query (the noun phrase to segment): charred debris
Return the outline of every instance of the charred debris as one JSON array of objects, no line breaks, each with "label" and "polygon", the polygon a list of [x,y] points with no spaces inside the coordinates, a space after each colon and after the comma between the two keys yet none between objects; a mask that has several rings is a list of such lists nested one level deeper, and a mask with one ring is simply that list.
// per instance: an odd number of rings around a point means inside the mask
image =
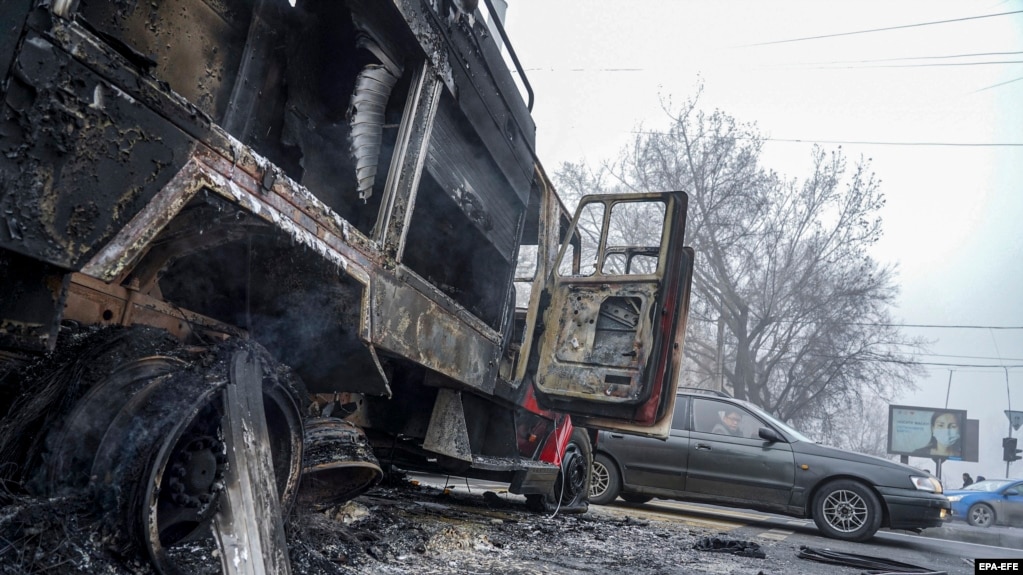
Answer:
[{"label": "charred debris", "polygon": [[[682,191],[589,197],[583,203],[604,214],[594,243],[577,230],[535,155],[531,89],[490,0],[166,0],[146,3],[90,0],[13,0],[1,3],[0,71],[0,456],[2,556],[35,569],[86,569],[95,549],[110,550],[164,574],[194,571],[184,557],[193,545],[212,545],[225,573],[241,573],[256,561],[267,573],[288,573],[295,548],[287,523],[294,508],[332,509],[376,486],[391,466],[501,480],[537,511],[585,511],[592,427],[662,435],[671,416],[682,351],[693,257],[684,244],[686,197]],[[629,246],[611,227],[620,211],[651,210],[661,232],[649,245]],[[32,497],[55,503],[71,517],[44,511]],[[50,526],[91,535],[65,541]]]}]

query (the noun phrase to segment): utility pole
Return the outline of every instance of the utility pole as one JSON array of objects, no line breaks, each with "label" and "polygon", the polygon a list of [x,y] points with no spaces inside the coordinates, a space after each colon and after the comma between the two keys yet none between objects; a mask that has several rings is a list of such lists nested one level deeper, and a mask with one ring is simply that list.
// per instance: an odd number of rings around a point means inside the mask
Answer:
[{"label": "utility pole", "polygon": [[[1005,411],[1006,415],[1009,420],[1009,424],[1007,438],[1011,439],[1013,430],[1019,428],[1019,424],[1014,420],[1011,402],[1011,395],[1008,371],[1008,367],[1003,367],[1005,377],[1007,396],[1007,405],[1008,409]],[[1013,450],[1012,457],[1003,457],[1006,461],[1006,467],[1005,476],[1006,478],[1010,477],[1009,472],[1010,463],[1014,460],[1015,450],[1013,445]],[[1003,450],[1006,450],[1003,441]]]},{"label": "utility pole", "polygon": [[723,316],[719,316],[717,323],[717,349],[716,366],[718,381],[718,390],[724,393],[724,376],[723,372],[724,366],[723,352],[724,336],[724,320]]}]

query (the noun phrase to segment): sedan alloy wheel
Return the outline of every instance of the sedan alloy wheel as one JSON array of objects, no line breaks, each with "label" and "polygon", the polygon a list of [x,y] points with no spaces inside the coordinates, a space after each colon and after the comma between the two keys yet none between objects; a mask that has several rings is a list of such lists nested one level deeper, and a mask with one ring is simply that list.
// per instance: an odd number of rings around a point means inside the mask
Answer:
[{"label": "sedan alloy wheel", "polygon": [[981,527],[990,527],[994,522],[995,517],[992,508],[985,504],[981,503],[977,503],[970,507],[967,514],[967,520],[970,525]]},{"label": "sedan alloy wheel", "polygon": [[817,526],[829,537],[851,541],[863,541],[873,536],[880,526],[882,517],[882,509],[879,499],[870,488],[858,482],[850,480],[837,480],[824,485],[815,498],[813,518]]}]

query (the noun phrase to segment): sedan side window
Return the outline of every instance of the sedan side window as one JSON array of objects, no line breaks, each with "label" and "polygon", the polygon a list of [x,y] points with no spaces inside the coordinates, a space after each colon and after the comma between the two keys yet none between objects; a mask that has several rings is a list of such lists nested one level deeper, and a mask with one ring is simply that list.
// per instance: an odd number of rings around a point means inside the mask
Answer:
[{"label": "sedan side window", "polygon": [[684,431],[684,430],[688,429],[687,422],[687,407],[688,403],[687,399],[683,397],[678,397],[676,400],[671,427],[674,430]]},{"label": "sedan side window", "polygon": [[766,425],[755,416],[744,409],[732,404],[703,398],[694,398],[693,402],[695,431],[731,436],[750,438],[756,438],[760,427]]}]

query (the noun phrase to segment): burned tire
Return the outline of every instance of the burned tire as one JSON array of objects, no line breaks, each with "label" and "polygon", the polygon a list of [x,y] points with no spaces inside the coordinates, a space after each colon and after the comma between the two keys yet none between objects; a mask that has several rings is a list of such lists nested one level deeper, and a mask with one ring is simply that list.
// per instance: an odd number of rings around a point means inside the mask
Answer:
[{"label": "burned tire", "polygon": [[561,469],[552,491],[546,494],[531,494],[526,496],[527,505],[531,510],[545,513],[564,512],[580,513],[586,511],[589,492],[589,481],[592,462],[591,447],[588,435],[583,429],[575,428],[572,433],[562,461]]},{"label": "burned tire", "polygon": [[593,459],[590,477],[589,502],[598,505],[605,505],[612,502],[618,497],[621,484],[621,479],[616,465],[608,456],[599,452]]},{"label": "burned tire", "polygon": [[995,522],[995,512],[991,507],[983,503],[978,503],[973,505],[968,509],[966,517],[969,525],[984,528],[991,527]]},{"label": "burned tire", "polygon": [[104,516],[104,535],[126,556],[141,547],[162,574],[186,573],[194,569],[180,566],[178,545],[204,540],[215,547],[210,528],[224,489],[229,456],[222,424],[225,408],[225,391],[230,381],[230,359],[239,349],[261,358],[263,409],[270,442],[270,454],[282,513],[289,509],[296,496],[302,457],[302,429],[299,393],[261,348],[252,342],[227,342],[199,353],[146,357],[128,361],[92,386],[48,443],[52,446],[47,472],[51,492],[57,493],[83,485],[83,478],[97,497],[97,506]]},{"label": "burned tire", "polygon": [[881,504],[876,494],[867,486],[859,482],[851,480],[836,480],[824,485],[815,496],[813,507],[813,519],[820,531],[831,538],[849,541],[863,541],[872,537],[880,527],[883,513]]}]

